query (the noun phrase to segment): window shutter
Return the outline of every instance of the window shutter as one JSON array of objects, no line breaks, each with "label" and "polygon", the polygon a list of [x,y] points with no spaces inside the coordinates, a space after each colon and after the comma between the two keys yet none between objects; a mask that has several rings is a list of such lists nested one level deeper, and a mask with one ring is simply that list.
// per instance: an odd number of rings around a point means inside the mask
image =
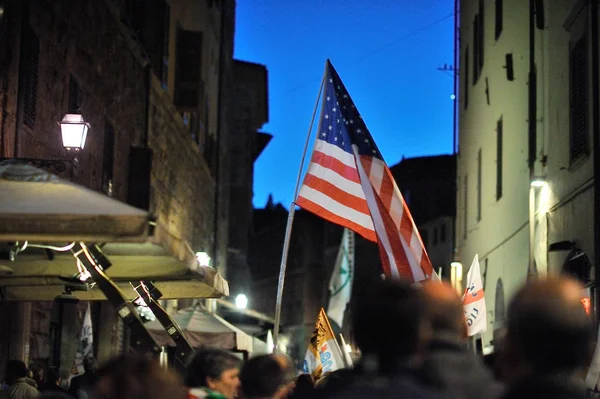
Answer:
[{"label": "window shutter", "polygon": [[571,94],[570,137],[570,160],[572,164],[578,157],[589,155],[588,121],[588,66],[587,43],[586,37],[584,36],[578,40],[572,48],[570,56],[571,84],[570,90]]},{"label": "window shutter", "polygon": [[200,97],[203,38],[202,32],[198,32],[179,30],[177,40],[177,57],[176,76],[175,99],[175,105],[181,110],[185,110],[194,111],[198,109]]},{"label": "window shutter", "polygon": [[21,82],[23,86],[23,121],[28,127],[35,128],[37,93],[38,72],[39,52],[39,40],[29,25],[23,33],[22,54],[21,58],[22,66],[21,70],[22,76]]}]

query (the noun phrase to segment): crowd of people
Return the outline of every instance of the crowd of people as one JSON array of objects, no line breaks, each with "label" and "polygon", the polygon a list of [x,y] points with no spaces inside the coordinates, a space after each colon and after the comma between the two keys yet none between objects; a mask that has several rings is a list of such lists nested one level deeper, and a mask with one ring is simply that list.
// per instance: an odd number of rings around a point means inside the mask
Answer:
[{"label": "crowd of people", "polygon": [[230,352],[213,348],[200,348],[189,362],[184,376],[163,367],[154,359],[147,356],[124,355],[112,360],[96,370],[92,362],[86,362],[86,374],[71,382],[69,390],[61,388],[60,379],[54,372],[48,372],[43,383],[35,380],[21,361],[10,361],[5,374],[6,387],[0,391],[0,399],[33,399],[40,396],[48,398],[105,399],[218,399],[385,398],[426,399],[430,398],[467,399],[562,399],[591,398],[595,393],[587,390],[584,382],[595,344],[593,322],[586,313],[580,300],[581,284],[568,278],[549,278],[529,281],[515,294],[508,308],[506,331],[502,340],[495,343],[495,363],[489,366],[469,347],[462,300],[451,286],[442,282],[432,282],[417,286],[398,281],[377,281],[357,300],[352,313],[354,338],[361,351],[361,358],[352,369],[342,369],[327,373],[315,381],[310,374],[295,375],[295,366],[287,356],[276,353],[251,357],[245,362]]}]

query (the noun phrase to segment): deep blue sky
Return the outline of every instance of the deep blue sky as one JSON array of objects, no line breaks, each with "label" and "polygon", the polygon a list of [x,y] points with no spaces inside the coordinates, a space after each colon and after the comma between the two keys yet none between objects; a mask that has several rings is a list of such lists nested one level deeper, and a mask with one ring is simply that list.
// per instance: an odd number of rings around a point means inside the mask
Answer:
[{"label": "deep blue sky", "polygon": [[[389,166],[407,157],[448,153],[452,152],[452,101],[453,81],[450,73],[438,71],[438,67],[453,63],[453,0],[237,0],[235,58],[266,65],[269,75],[269,122],[262,129],[275,136],[255,164],[254,205],[263,208],[269,194],[286,207],[291,203],[303,148],[317,97],[326,59],[330,59],[348,90]],[[314,134],[309,149],[313,148]]]}]

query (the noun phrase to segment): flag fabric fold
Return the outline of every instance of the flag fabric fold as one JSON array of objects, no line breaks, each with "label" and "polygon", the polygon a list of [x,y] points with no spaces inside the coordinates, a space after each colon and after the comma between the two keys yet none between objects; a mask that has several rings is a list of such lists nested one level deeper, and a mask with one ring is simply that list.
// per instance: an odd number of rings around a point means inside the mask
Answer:
[{"label": "flag fabric fold", "polygon": [[93,356],[93,334],[91,316],[91,311],[89,302],[84,315],[81,331],[80,338],[73,365],[71,374],[71,378],[75,376],[83,374],[85,371],[83,362],[86,357]]},{"label": "flag fabric fold", "polygon": [[467,283],[463,298],[463,307],[468,330],[468,336],[472,336],[479,333],[484,333],[487,329],[487,323],[486,306],[483,287],[480,270],[480,266],[477,253],[476,254],[467,275]]},{"label": "flag fabric fold", "polygon": [[329,284],[330,297],[327,312],[329,319],[334,321],[342,329],[345,310],[350,300],[353,280],[354,268],[354,232],[348,229],[344,229],[341,242],[336,259],[336,262],[331,276]]},{"label": "flag fabric fold", "polygon": [[316,381],[325,373],[339,369],[344,368],[344,357],[338,344],[324,309],[321,308],[308,346],[303,365],[303,372],[311,374]]},{"label": "flag fabric fold", "polygon": [[296,202],[297,205],[325,219],[354,231],[367,239],[378,243],[384,275],[389,278],[400,278],[415,282],[432,278],[433,269],[414,221],[390,171],[363,120],[336,71],[328,60],[326,71],[324,97],[322,103],[320,120],[312,157]]}]

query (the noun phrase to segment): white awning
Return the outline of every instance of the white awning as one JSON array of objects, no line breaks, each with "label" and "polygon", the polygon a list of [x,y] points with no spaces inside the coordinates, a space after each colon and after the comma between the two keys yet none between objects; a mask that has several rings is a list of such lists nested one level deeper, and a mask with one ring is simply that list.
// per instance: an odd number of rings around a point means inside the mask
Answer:
[{"label": "white awning", "polygon": [[[181,328],[192,347],[197,348],[203,346],[209,346],[228,350],[253,352],[253,337],[247,334],[240,329],[231,324],[216,314],[209,311],[199,304],[195,306],[180,310],[172,317]],[[158,320],[155,320],[144,325],[159,345],[164,346],[176,346]]]},{"label": "white awning", "polygon": [[[14,273],[9,276],[0,277],[0,285],[3,289],[1,299],[25,301],[36,300],[52,300],[65,290],[65,278],[71,278],[77,274],[76,260],[70,252],[48,251],[39,246],[63,247],[74,241],[97,242],[113,265],[106,272],[130,300],[138,296],[129,285],[129,281],[152,280],[163,294],[163,299],[187,298],[218,298],[229,294],[228,283],[213,268],[200,266],[193,251],[186,241],[173,235],[159,223],[154,223],[149,212],[133,207],[102,194],[59,178],[49,173],[34,167],[9,161],[0,163],[0,243],[19,242],[18,248],[26,247],[11,260],[0,260],[0,265],[9,267]],[[73,295],[83,300],[101,300],[106,298],[97,287],[87,291],[75,291]]]}]

